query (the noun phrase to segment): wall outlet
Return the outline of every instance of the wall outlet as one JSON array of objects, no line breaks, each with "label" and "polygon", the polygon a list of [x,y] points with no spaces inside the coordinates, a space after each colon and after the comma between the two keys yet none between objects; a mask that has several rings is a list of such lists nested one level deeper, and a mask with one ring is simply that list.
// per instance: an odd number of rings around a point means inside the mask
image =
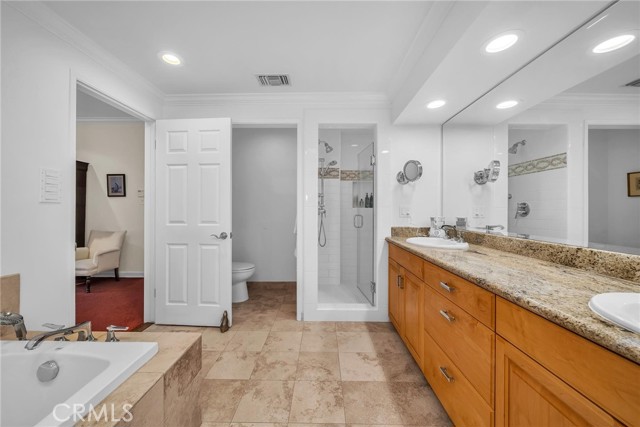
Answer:
[{"label": "wall outlet", "polygon": [[472,218],[484,218],[485,216],[484,208],[482,207],[473,207],[472,210]]},{"label": "wall outlet", "polygon": [[409,218],[411,217],[410,208],[406,206],[401,206],[399,209],[399,217],[402,218]]}]

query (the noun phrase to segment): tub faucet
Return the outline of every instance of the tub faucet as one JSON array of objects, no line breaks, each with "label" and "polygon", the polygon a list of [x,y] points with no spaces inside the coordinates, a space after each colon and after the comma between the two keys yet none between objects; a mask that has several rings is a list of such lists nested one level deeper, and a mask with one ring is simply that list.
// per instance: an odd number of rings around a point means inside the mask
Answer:
[{"label": "tub faucet", "polygon": [[24,322],[23,316],[17,313],[7,312],[0,312],[0,325],[7,326],[13,326],[18,340],[26,340],[26,336],[27,332]]},{"label": "tub faucet", "polygon": [[66,336],[77,332],[78,336],[77,341],[96,341],[96,339],[93,335],[91,329],[91,321],[86,321],[79,324],[67,328],[63,328],[40,334],[32,338],[24,347],[28,350],[32,350],[39,346],[41,342],[48,338],[56,336]]}]

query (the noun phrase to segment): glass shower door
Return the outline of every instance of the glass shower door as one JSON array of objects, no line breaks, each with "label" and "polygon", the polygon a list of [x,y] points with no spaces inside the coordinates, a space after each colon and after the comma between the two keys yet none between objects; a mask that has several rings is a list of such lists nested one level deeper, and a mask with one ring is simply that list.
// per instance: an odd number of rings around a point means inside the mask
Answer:
[{"label": "glass shower door", "polygon": [[363,199],[370,201],[364,204],[367,206],[358,206],[354,218],[354,226],[357,230],[357,287],[371,304],[375,305],[374,261],[374,208],[376,199],[374,193],[374,171],[375,165],[374,156],[374,143],[371,143],[360,152],[357,157],[358,165],[358,194],[363,195]]}]

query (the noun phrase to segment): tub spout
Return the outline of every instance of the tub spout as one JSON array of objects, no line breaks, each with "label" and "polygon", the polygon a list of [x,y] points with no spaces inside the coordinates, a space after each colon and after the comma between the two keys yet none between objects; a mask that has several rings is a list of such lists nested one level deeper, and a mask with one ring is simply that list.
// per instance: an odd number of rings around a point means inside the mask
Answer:
[{"label": "tub spout", "polygon": [[25,347],[28,350],[32,350],[38,347],[40,343],[48,338],[56,336],[61,336],[63,337],[74,333],[78,333],[77,341],[94,341],[96,340],[91,331],[91,321],[86,321],[79,324],[66,328],[59,329],[52,331],[43,333],[36,336],[29,340]]}]

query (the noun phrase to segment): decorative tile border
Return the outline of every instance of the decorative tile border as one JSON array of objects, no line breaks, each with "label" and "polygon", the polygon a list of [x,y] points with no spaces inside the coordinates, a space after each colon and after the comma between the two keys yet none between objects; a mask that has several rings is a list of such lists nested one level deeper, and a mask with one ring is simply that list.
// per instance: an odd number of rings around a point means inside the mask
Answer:
[{"label": "decorative tile border", "polygon": [[[327,179],[340,179],[340,169],[338,168],[328,168],[327,173],[324,178]],[[320,168],[318,168],[318,178],[321,178]]]},{"label": "decorative tile border", "polygon": [[567,167],[567,152],[558,154],[515,164],[508,167],[508,176],[511,177],[540,172]]},{"label": "decorative tile border", "polygon": [[340,177],[341,181],[373,181],[373,172],[369,170],[359,171],[361,170],[342,170]]}]

